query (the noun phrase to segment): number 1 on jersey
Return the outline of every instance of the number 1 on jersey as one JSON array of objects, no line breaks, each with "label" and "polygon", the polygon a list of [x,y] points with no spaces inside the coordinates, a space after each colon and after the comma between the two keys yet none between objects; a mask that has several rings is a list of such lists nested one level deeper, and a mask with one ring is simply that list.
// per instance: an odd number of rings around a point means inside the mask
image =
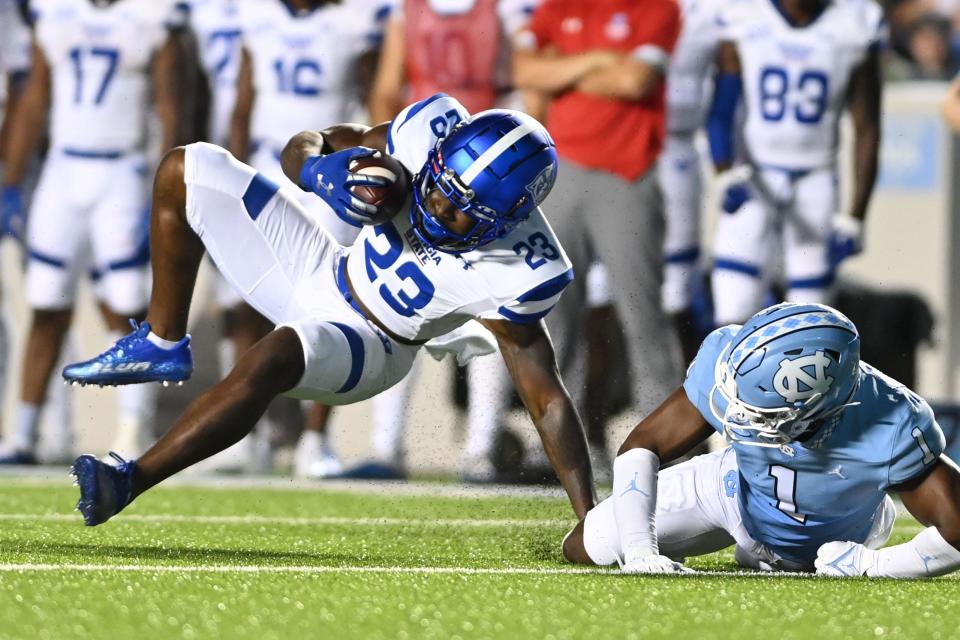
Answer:
[{"label": "number 1 on jersey", "polygon": [[768,473],[774,480],[774,493],[777,499],[777,508],[784,513],[801,524],[805,524],[807,516],[799,512],[796,503],[797,474],[795,470],[781,465],[770,465]]}]

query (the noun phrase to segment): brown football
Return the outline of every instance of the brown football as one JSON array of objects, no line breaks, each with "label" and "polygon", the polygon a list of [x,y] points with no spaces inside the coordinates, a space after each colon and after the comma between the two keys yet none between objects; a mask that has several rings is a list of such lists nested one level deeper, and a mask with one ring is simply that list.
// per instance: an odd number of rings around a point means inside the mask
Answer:
[{"label": "brown football", "polygon": [[386,154],[382,154],[378,157],[364,157],[353,161],[350,166],[350,170],[355,173],[382,177],[387,179],[389,183],[385,186],[380,187],[370,186],[357,186],[351,187],[352,194],[365,202],[378,206],[378,213],[371,217],[370,224],[376,225],[390,220],[402,210],[409,194],[409,180],[406,170],[398,160]]}]

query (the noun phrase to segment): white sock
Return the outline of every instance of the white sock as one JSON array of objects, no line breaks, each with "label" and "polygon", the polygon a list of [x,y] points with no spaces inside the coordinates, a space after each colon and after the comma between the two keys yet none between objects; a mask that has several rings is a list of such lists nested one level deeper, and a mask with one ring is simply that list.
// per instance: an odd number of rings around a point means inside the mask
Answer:
[{"label": "white sock", "polygon": [[373,457],[379,461],[393,464],[402,458],[402,441],[407,423],[407,416],[409,412],[410,400],[419,369],[417,359],[407,376],[393,387],[373,398],[373,414],[371,438],[371,448]]},{"label": "white sock", "polygon": [[464,458],[490,457],[494,440],[509,401],[508,392],[510,385],[509,374],[499,352],[485,356],[478,357],[471,361],[468,368],[469,407],[467,440],[464,451]]},{"label": "white sock", "polygon": [[323,434],[317,431],[305,430],[301,435],[298,447],[301,447],[312,452],[320,452],[324,450],[325,446],[325,439]]},{"label": "white sock", "polygon": [[655,522],[659,458],[651,450],[640,448],[629,450],[615,458],[613,465],[613,506],[625,565],[638,558],[659,553]]},{"label": "white sock", "polygon": [[9,357],[9,344],[5,308],[0,307],[0,406],[2,406],[5,395],[6,384],[6,376]]},{"label": "white sock", "polygon": [[172,341],[161,338],[152,331],[150,331],[147,336],[147,340],[160,349],[169,350],[174,348],[180,341]]},{"label": "white sock", "polygon": [[115,439],[115,446],[124,451],[118,451],[121,455],[136,456],[142,454],[145,446],[154,439],[154,423],[159,385],[152,384],[123,385],[116,389],[117,415],[118,430]]},{"label": "white sock", "polygon": [[35,404],[20,402],[19,404],[16,428],[13,435],[12,443],[14,450],[22,452],[33,452],[36,445],[41,407]]}]

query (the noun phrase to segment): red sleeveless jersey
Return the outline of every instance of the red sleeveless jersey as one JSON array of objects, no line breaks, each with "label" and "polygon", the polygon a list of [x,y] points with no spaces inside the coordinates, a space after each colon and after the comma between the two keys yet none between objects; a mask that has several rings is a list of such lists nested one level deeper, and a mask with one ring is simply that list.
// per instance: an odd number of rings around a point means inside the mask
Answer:
[{"label": "red sleeveless jersey", "polygon": [[477,0],[470,10],[459,14],[440,14],[431,9],[428,0],[404,0],[404,17],[406,36],[406,50],[405,65],[410,92],[409,101],[419,101],[439,92],[446,93],[457,99],[472,113],[492,108],[501,89],[499,82],[500,66],[505,58],[503,31],[497,11],[497,0]]}]

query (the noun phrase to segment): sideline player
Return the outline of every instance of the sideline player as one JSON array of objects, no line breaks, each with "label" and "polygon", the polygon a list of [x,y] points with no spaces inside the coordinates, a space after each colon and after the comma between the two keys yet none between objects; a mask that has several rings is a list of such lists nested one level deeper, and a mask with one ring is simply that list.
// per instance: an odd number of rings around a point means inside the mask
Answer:
[{"label": "sideline player", "polygon": [[[880,52],[886,29],[881,8],[871,0],[828,1],[824,0],[729,0],[721,13],[723,34],[717,60],[718,77],[707,129],[718,180],[726,187],[716,231],[712,285],[716,323],[742,322],[761,307],[776,265],[774,261],[782,252],[788,300],[799,302],[826,302],[838,263],[862,250],[862,229],[877,173],[880,132],[881,90]],[[839,119],[845,106],[849,109],[855,134],[854,159],[855,188],[849,213],[838,214],[837,156]],[[746,164],[731,170],[734,159],[734,119],[741,93],[746,107],[741,136]]]},{"label": "sideline player", "polygon": [[[30,66],[30,33],[21,16],[15,0],[0,0],[0,110],[0,160],[4,156],[12,115],[21,96],[24,82]],[[20,191],[4,189],[0,195],[0,246],[7,237],[22,240],[24,222],[22,216],[24,209]],[[6,314],[0,306],[0,433],[2,433],[2,408],[5,395],[7,366],[10,348]]]},{"label": "sideline player", "polygon": [[667,134],[658,164],[658,176],[664,200],[665,227],[664,240],[664,273],[662,289],[662,306],[677,328],[686,365],[692,360],[700,343],[691,309],[698,278],[703,277],[699,266],[700,254],[701,211],[703,203],[701,156],[694,144],[696,134],[704,124],[709,101],[704,91],[708,75],[713,69],[719,34],[717,15],[721,4],[716,0],[683,0],[681,4],[683,26],[668,67],[666,83],[666,124]]},{"label": "sideline player", "polygon": [[[140,317],[146,305],[147,246],[144,142],[150,94],[162,128],[162,148],[174,146],[178,123],[175,75],[177,43],[170,31],[181,26],[182,14],[172,1],[128,0],[121,2],[92,2],[85,0],[37,0],[31,4],[35,22],[31,72],[10,133],[5,166],[4,189],[19,189],[29,157],[41,134],[48,110],[51,118],[50,148],[31,208],[26,234],[27,258],[26,295],[33,312],[23,363],[21,398],[14,437],[2,462],[34,463],[37,427],[49,380],[71,322],[77,279],[90,267],[99,275],[95,288],[104,321],[116,336],[128,329],[127,316]],[[126,452],[139,450],[139,440],[150,432],[155,406],[155,389],[145,387],[119,390],[117,446]]]},{"label": "sideline player", "polygon": [[[761,311],[742,326],[730,324],[715,331],[704,341],[683,385],[628,436],[614,465],[613,495],[592,510],[564,541],[564,554],[572,563],[618,564],[628,573],[673,573],[690,571],[680,564],[685,557],[707,554],[736,544],[736,562],[753,569],[803,571],[835,576],[920,577],[943,575],[960,567],[960,469],[942,453],[946,442],[928,404],[910,390],[860,360],[860,340],[856,327],[842,314],[824,305],[784,303]],[[880,550],[892,532],[896,510],[888,493],[898,493],[908,511],[927,527],[909,542]],[[731,446],[657,473],[660,464],[678,458],[715,431],[725,435]]]},{"label": "sideline player", "polygon": [[551,344],[542,321],[573,277],[572,268],[538,206],[552,189],[557,163],[553,142],[541,124],[522,113],[496,109],[472,117],[454,99],[440,94],[407,107],[394,121],[371,128],[348,124],[296,135],[282,152],[285,173],[355,220],[369,222],[372,206],[358,201],[349,188],[371,179],[349,171],[352,160],[379,150],[395,156],[415,178],[406,211],[384,224],[364,226],[354,247],[343,248],[304,211],[294,195],[216,147],[200,143],[170,152],[157,172],[151,233],[154,286],[147,321],[99,357],[65,368],[64,378],[85,383],[130,384],[155,380],[183,380],[193,369],[185,325],[198,265],[205,248],[244,299],[279,326],[242,357],[228,378],[196,399],[171,428],[142,458],[111,468],[92,456],[80,456],[73,466],[82,492],[79,506],[88,525],[98,525],[122,509],[135,496],[173,474],[229,446],[248,433],[273,398],[282,393],[332,404],[346,404],[369,398],[401,380],[424,342],[448,334],[475,317],[492,331],[576,513],[582,517],[595,501],[583,427],[558,374]]}]

